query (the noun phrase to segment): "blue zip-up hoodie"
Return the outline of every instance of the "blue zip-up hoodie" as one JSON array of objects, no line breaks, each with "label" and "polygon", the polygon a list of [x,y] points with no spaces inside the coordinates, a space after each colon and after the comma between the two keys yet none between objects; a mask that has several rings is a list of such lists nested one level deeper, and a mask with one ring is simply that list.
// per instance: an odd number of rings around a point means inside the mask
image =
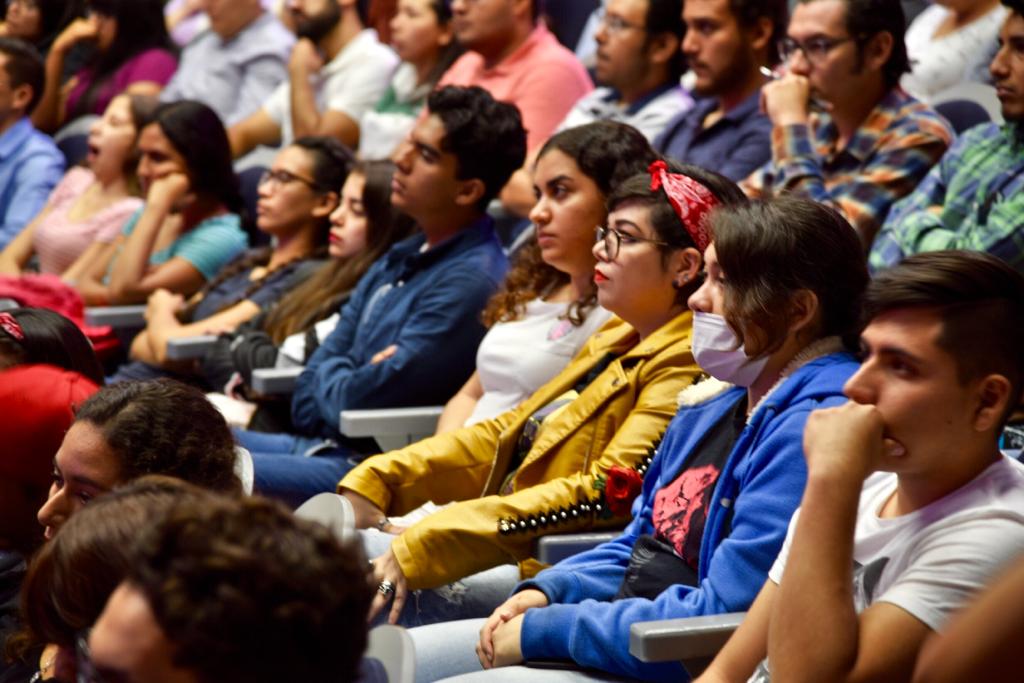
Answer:
[{"label": "blue zip-up hoodie", "polygon": [[[426,238],[419,234],[395,245],[362,276],[336,327],[310,358],[298,380],[292,400],[292,420],[298,431],[308,435],[335,436],[341,410],[444,404],[458,390],[474,370],[476,350],[485,332],[479,315],[504,278],[508,263],[490,218],[486,216],[428,251],[420,251]],[[371,358],[392,344],[398,349],[386,360],[371,365]]]},{"label": "blue zip-up hoodie", "polygon": [[654,599],[634,598],[615,600],[638,536],[654,533],[652,514],[655,493],[672,483],[707,431],[733,408],[746,391],[711,379],[682,391],[679,408],[645,477],[642,493],[633,503],[633,520],[619,538],[570,558],[520,584],[516,589],[537,588],[548,596],[551,606],[526,611],[520,644],[525,659],[571,659],[580,665],[642,680],[659,681],[690,680],[679,662],[645,664],[629,654],[629,628],[637,622],[743,611],[750,607],[783,543],[791,515],[798,506],[807,477],[802,445],[804,425],[811,410],[845,403],[841,387],[859,366],[848,353],[832,353],[806,363],[779,384],[750,416],[722,470],[713,493],[699,555],[699,586],[674,585]]}]

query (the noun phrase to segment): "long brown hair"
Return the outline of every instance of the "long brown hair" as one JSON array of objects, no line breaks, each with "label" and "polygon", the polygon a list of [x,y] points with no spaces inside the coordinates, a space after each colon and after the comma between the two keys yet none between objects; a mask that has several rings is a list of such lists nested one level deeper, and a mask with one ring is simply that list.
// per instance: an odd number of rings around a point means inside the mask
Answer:
[{"label": "long brown hair", "polygon": [[[658,157],[643,135],[629,125],[608,121],[599,121],[563,131],[551,137],[538,154],[538,160],[550,151],[557,150],[574,160],[579,170],[596,184],[604,201],[620,182],[643,171]],[[531,238],[519,251],[501,289],[492,297],[482,315],[483,323],[489,327],[495,323],[519,320],[524,314],[527,303],[569,283],[569,276],[543,261],[535,236]],[[566,318],[577,327],[583,324],[588,311],[596,305],[596,290],[592,287],[569,306]]]},{"label": "long brown hair", "polygon": [[367,217],[367,245],[365,251],[345,259],[332,259],[284,297],[269,313],[264,324],[264,330],[276,344],[280,344],[289,336],[303,330],[334,313],[369,267],[395,243],[410,235],[415,227],[412,219],[392,207],[390,200],[390,187],[395,165],[389,161],[361,161],[356,163],[351,172],[364,175],[365,181],[362,200]]}]

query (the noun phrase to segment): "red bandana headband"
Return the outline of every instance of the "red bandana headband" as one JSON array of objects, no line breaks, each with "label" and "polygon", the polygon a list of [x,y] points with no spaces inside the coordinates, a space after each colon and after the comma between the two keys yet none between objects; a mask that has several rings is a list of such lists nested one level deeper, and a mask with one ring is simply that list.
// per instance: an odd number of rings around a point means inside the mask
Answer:
[{"label": "red bandana headband", "polygon": [[0,312],[0,328],[7,332],[12,337],[19,341],[24,341],[24,333],[21,326],[11,314],[6,312]]},{"label": "red bandana headband", "polygon": [[711,242],[711,235],[706,223],[706,216],[720,204],[717,198],[702,184],[686,175],[669,172],[666,162],[661,159],[652,163],[647,170],[651,176],[651,191],[663,189],[676,214],[702,254]]}]

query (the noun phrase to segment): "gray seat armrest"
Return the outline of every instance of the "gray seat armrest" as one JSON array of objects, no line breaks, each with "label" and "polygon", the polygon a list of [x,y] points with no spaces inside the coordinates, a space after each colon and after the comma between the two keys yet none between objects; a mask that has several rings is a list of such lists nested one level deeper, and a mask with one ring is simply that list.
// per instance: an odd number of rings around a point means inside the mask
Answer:
[{"label": "gray seat armrest", "polygon": [[6,311],[21,307],[20,306],[20,303],[14,299],[6,298],[0,298],[0,311]]},{"label": "gray seat armrest", "polygon": [[634,623],[630,629],[630,654],[644,662],[655,662],[710,659],[715,656],[746,616],[743,612],[686,618]]},{"label": "gray seat armrest", "polygon": [[188,360],[204,357],[209,350],[213,347],[218,338],[216,335],[197,335],[199,336],[175,338],[167,341],[167,358],[173,360]]},{"label": "gray seat armrest", "polygon": [[536,541],[535,554],[536,559],[545,564],[552,565],[571,556],[591,549],[603,543],[609,542],[619,536],[621,531],[556,534],[541,537]]},{"label": "gray seat armrest", "polygon": [[146,305],[128,305],[124,306],[86,307],[84,316],[85,324],[92,326],[111,326],[117,328],[145,327],[145,315]]},{"label": "gray seat armrest", "polygon": [[400,448],[413,442],[434,434],[443,406],[359,410],[346,410],[341,412],[339,420],[339,431],[347,437],[373,437],[382,449],[389,450]]},{"label": "gray seat armrest", "polygon": [[297,380],[303,369],[299,367],[293,368],[266,368],[253,370],[251,386],[254,391],[266,395],[276,395],[293,393]]}]

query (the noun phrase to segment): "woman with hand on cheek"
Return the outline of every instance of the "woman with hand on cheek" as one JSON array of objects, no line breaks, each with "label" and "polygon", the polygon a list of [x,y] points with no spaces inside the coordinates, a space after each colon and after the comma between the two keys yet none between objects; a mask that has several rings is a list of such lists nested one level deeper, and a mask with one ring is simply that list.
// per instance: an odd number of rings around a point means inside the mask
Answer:
[{"label": "woman with hand on cheek", "polygon": [[207,106],[190,100],[160,105],[140,134],[138,175],[146,195],[146,204],[125,226],[120,237],[110,245],[93,244],[62,277],[76,287],[88,305],[141,303],[158,288],[190,296],[246,247],[247,238],[241,227],[242,198],[232,166],[226,133],[217,115]]}]

